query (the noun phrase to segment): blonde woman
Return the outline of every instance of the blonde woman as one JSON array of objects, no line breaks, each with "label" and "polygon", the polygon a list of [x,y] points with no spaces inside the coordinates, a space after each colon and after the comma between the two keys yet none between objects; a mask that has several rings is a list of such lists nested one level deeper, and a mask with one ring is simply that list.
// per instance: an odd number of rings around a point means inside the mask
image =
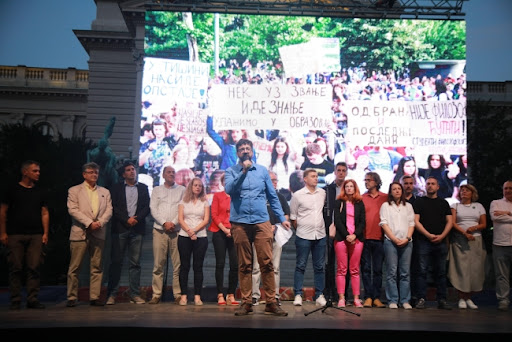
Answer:
[{"label": "blonde woman", "polygon": [[450,236],[448,269],[447,276],[453,286],[458,290],[459,298],[458,305],[459,309],[478,309],[477,305],[472,301],[471,297],[473,293],[482,291],[485,279],[485,266],[486,252],[481,231],[485,229],[487,224],[486,213],[485,209],[482,204],[477,202],[478,198],[478,193],[476,188],[470,184],[462,184],[457,196],[460,202],[451,205],[451,209],[454,223]]},{"label": "blonde woman", "polygon": [[178,205],[178,219],[181,227],[178,238],[178,247],[181,263],[179,277],[181,292],[181,297],[178,305],[187,305],[188,276],[191,264],[191,259],[193,259],[192,265],[194,276],[194,301],[195,305],[203,305],[201,298],[201,293],[203,285],[203,265],[208,245],[208,241],[206,228],[209,221],[210,213],[210,205],[206,198],[204,186],[200,178],[194,177],[188,184],[184,193],[183,198]]}]

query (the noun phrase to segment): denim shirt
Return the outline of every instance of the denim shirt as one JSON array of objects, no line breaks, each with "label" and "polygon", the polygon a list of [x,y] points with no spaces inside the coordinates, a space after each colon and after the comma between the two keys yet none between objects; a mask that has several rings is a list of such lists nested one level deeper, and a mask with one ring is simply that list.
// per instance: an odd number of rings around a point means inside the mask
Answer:
[{"label": "denim shirt", "polygon": [[286,220],[279,199],[271,181],[267,169],[259,164],[255,164],[244,174],[241,164],[237,164],[226,170],[225,177],[225,190],[231,197],[230,221],[239,223],[252,224],[261,223],[269,220],[267,208],[267,198],[272,210],[282,223]]}]

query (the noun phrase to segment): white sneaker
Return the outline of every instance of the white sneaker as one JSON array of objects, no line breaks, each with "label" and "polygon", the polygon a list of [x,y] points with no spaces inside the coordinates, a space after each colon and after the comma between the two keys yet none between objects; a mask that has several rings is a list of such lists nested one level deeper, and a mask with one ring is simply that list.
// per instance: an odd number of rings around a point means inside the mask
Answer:
[{"label": "white sneaker", "polygon": [[461,309],[466,309],[467,307],[466,301],[464,299],[460,299],[458,303],[458,308]]},{"label": "white sneaker", "polygon": [[319,306],[325,306],[327,303],[325,298],[323,294],[319,296],[318,296],[316,300],[316,305]]},{"label": "white sneaker", "polygon": [[412,307],[409,303],[405,303],[401,306],[405,309],[408,310],[412,309]]},{"label": "white sneaker", "polygon": [[293,305],[298,306],[302,306],[302,299],[301,295],[296,295],[294,299]]},{"label": "white sneaker", "polygon": [[467,299],[469,300],[466,300],[467,307],[469,307],[471,309],[478,309],[478,307],[471,299]]},{"label": "white sneaker", "polygon": [[398,309],[398,305],[395,303],[391,303],[390,305],[389,303],[389,308],[392,309]]},{"label": "white sneaker", "polygon": [[113,305],[115,304],[115,300],[114,296],[109,296],[107,300],[106,305]]}]

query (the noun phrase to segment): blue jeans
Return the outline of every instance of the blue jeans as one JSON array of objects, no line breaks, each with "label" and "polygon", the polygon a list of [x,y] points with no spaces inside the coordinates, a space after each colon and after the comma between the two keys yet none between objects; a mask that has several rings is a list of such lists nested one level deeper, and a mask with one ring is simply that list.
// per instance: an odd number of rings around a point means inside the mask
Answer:
[{"label": "blue jeans", "polygon": [[[411,259],[413,247],[412,242],[407,244],[405,247],[397,247],[394,243],[387,239],[384,239],[383,245],[385,256],[386,273],[385,288],[386,296],[388,303],[393,303],[400,304],[409,303],[411,297],[410,282],[410,273]],[[397,275],[399,284],[397,285]]]},{"label": "blue jeans", "polygon": [[107,290],[107,297],[112,296],[116,297],[118,292],[121,274],[122,262],[125,254],[128,253],[128,259],[129,263],[128,270],[130,295],[131,297],[140,296],[140,289],[141,267],[140,262],[142,247],[143,235],[135,233],[132,231],[127,231],[119,234],[115,233],[112,234],[111,255],[111,262],[109,272],[109,278]]},{"label": "blue jeans", "polygon": [[314,273],[315,299],[322,294],[325,286],[325,273],[324,269],[326,250],[326,237],[318,240],[308,240],[297,237],[295,238],[296,252],[296,265],[294,275],[294,291],[295,295],[302,295],[303,293],[304,274],[308,259],[309,254],[311,251]]},{"label": "blue jeans", "polygon": [[363,283],[365,299],[369,298],[374,299],[380,298],[382,286],[382,271],[384,255],[383,241],[379,240],[364,240],[364,245],[361,258],[361,275]]},{"label": "blue jeans", "polygon": [[418,298],[426,299],[428,267],[431,263],[433,274],[432,273],[433,279],[436,285],[436,300],[446,300],[447,296],[447,286],[446,267],[448,251],[448,247],[445,240],[439,243],[434,244],[422,238],[418,240],[419,271],[419,275],[417,284],[418,288]]}]

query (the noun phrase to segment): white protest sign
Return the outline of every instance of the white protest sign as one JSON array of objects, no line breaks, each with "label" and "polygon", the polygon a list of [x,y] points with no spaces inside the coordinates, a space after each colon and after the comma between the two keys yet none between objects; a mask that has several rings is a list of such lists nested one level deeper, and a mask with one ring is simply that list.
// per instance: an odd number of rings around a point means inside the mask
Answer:
[{"label": "white protest sign", "polygon": [[331,108],[332,102],[332,86],[328,84],[308,85],[277,85],[269,84],[265,85],[249,84],[229,85],[217,84],[212,86],[209,92],[211,114],[214,120],[213,126],[215,130],[232,129],[246,129],[250,130],[261,129],[276,129],[291,130],[295,129],[310,130],[326,130],[331,128],[333,120]]},{"label": "white protest sign", "polygon": [[348,119],[348,133],[351,146],[378,146],[401,147],[414,146],[415,152],[419,154],[435,151],[441,154],[466,154],[466,100],[450,100],[448,101],[428,101],[424,102],[410,101],[393,101],[385,102],[363,101],[345,101],[343,107]]},{"label": "white protest sign", "polygon": [[144,66],[142,90],[142,101],[146,100],[163,105],[167,105],[179,102],[205,103],[206,99],[210,67],[209,63],[204,63],[148,57],[144,57]]}]

